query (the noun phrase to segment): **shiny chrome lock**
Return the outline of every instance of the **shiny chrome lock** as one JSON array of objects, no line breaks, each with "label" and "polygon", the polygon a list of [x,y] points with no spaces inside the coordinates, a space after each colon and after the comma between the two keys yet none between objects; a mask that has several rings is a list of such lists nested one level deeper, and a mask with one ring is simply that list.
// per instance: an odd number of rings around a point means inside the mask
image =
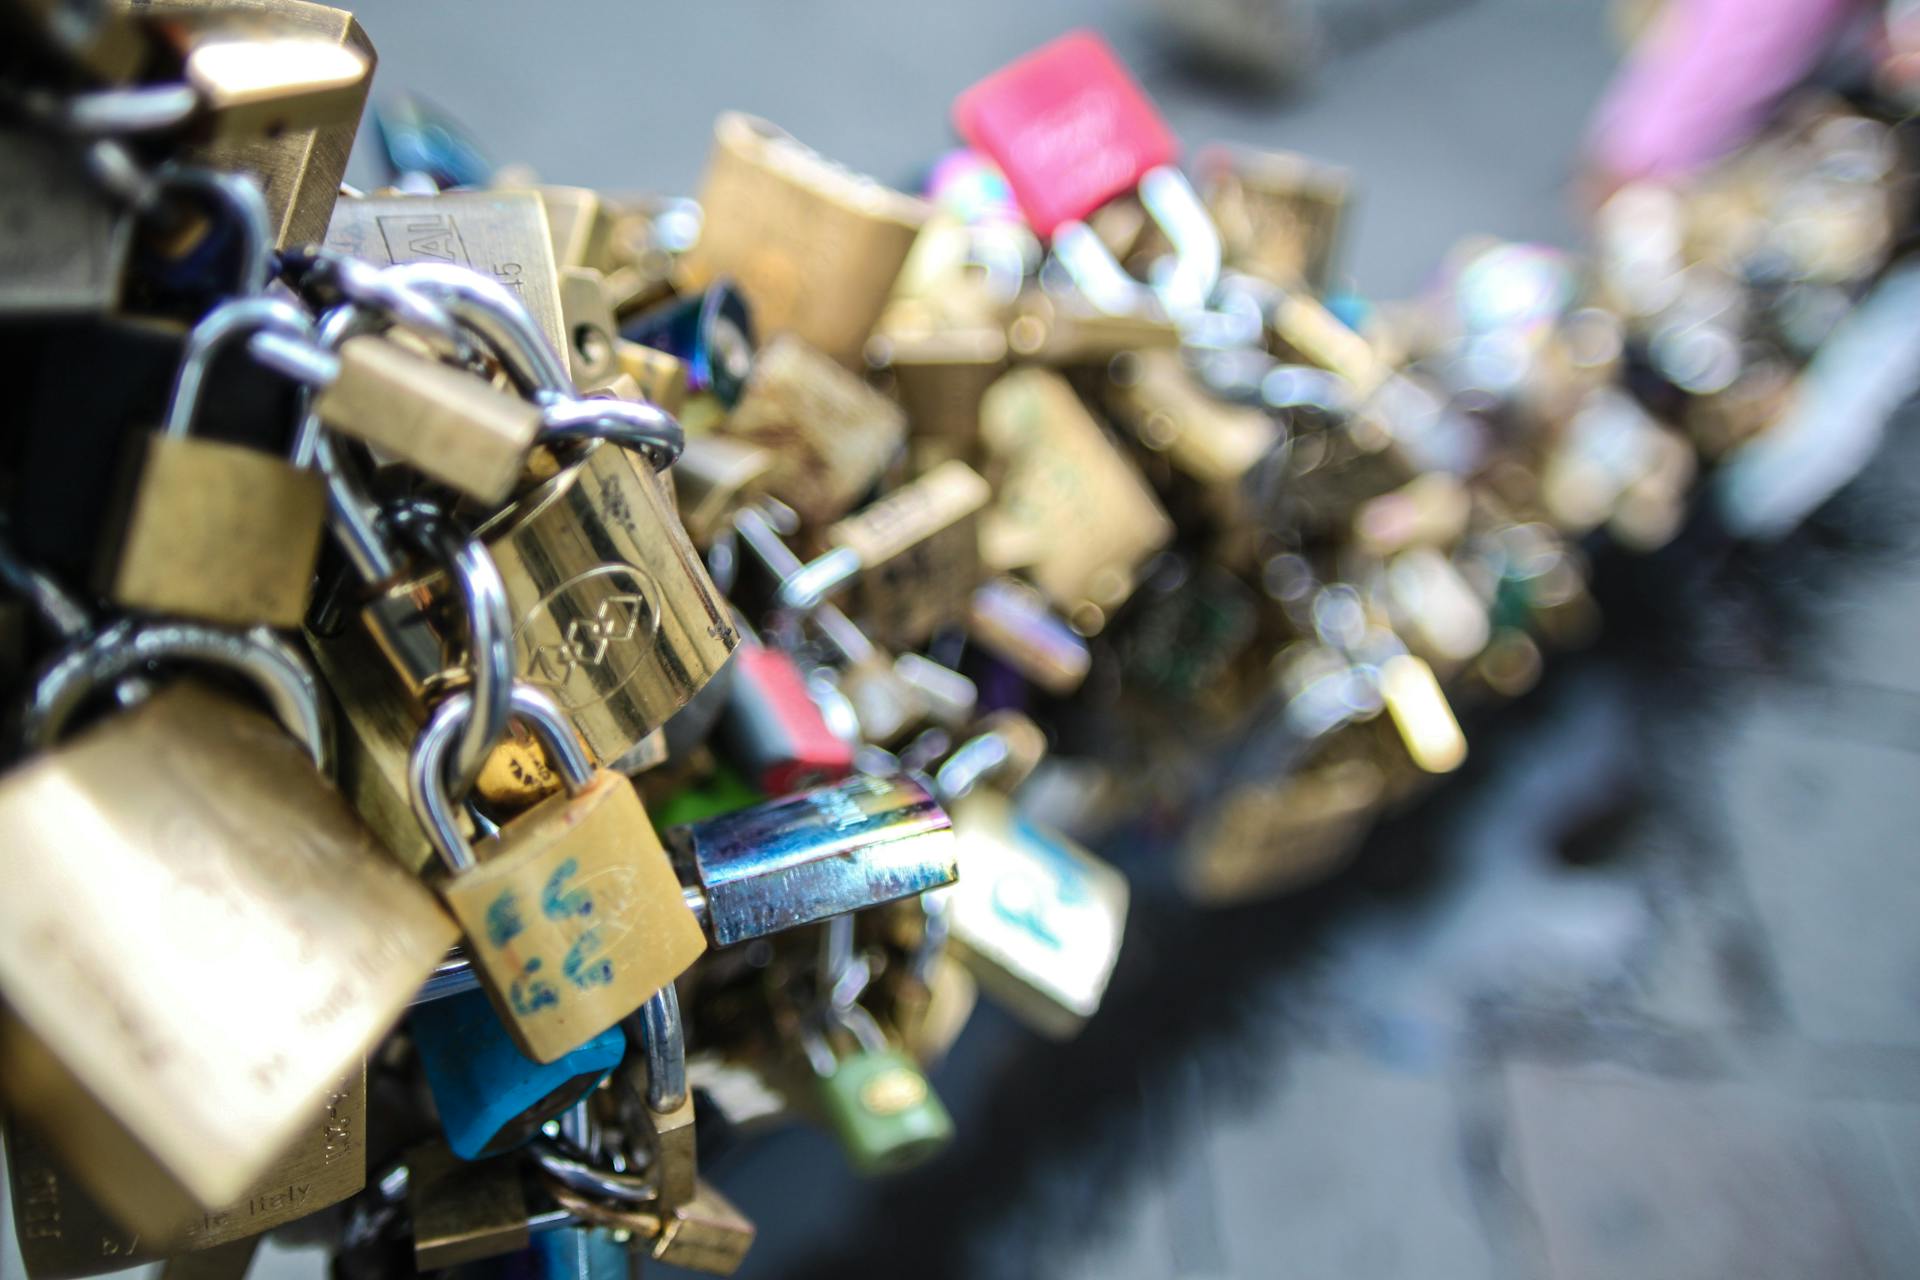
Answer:
[{"label": "shiny chrome lock", "polygon": [[469,991],[417,1006],[409,1018],[412,1037],[450,1149],[463,1160],[479,1160],[517,1148],[533,1137],[541,1125],[573,1106],[610,1074],[626,1053],[626,1038],[619,1026],[608,1028],[550,1063],[537,1063],[520,1051],[483,992]]},{"label": "shiny chrome lock", "polygon": [[927,891],[953,881],[958,873],[950,820],[926,788],[910,779],[860,775],[840,784],[771,801],[667,831],[664,838],[715,945],[726,946]]}]

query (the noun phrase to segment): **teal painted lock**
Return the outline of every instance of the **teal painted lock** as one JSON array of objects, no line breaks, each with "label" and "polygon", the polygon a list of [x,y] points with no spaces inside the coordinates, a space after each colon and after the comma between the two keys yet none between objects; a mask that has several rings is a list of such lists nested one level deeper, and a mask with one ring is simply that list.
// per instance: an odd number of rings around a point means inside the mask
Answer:
[{"label": "teal painted lock", "polygon": [[900,1172],[929,1160],[950,1143],[955,1133],[952,1119],[916,1061],[904,1051],[890,1045],[870,1014],[856,1005],[836,1016],[858,1045],[856,1053],[839,1058],[823,1034],[807,1032],[802,1042],[815,1075],[818,1104],[854,1169],[865,1176]]},{"label": "teal painted lock", "polygon": [[409,1018],[415,1046],[436,1103],[449,1148],[462,1159],[478,1160],[516,1148],[533,1136],[542,1124],[562,1113],[599,1084],[624,1057],[626,1037],[616,1025],[551,1063],[541,1064],[521,1053],[484,993],[475,989],[417,1006]]}]

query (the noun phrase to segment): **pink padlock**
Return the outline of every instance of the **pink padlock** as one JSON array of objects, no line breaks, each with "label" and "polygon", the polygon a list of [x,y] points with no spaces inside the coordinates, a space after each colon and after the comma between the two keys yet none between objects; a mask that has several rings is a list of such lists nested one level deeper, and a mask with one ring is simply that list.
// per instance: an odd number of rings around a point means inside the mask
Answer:
[{"label": "pink padlock", "polygon": [[970,145],[989,156],[1003,172],[1027,220],[1087,297],[1103,310],[1126,314],[1141,308],[1143,290],[1114,259],[1083,220],[1108,201],[1134,190],[1175,247],[1176,265],[1155,288],[1171,313],[1203,309],[1219,277],[1219,237],[1200,199],[1175,164],[1179,145],[1152,103],[1100,35],[1080,29],[1041,47],[962,92],[953,109],[954,125]]}]

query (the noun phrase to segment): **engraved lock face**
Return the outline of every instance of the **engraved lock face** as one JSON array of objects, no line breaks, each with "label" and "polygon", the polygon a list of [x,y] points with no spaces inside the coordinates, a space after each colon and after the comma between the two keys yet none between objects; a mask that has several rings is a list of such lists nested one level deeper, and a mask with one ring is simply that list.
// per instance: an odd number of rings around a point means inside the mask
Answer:
[{"label": "engraved lock face", "polygon": [[377,265],[418,262],[445,263],[475,269],[508,289],[528,311],[556,353],[570,350],[550,229],[541,196],[529,191],[488,190],[447,192],[432,196],[376,196],[338,201],[325,236],[327,246]]},{"label": "engraved lock face", "polygon": [[365,1185],[366,1074],[359,1066],[332,1090],[323,1109],[303,1129],[286,1155],[232,1204],[193,1214],[156,1233],[138,1233],[122,1225],[62,1169],[52,1152],[29,1130],[10,1120],[6,1126],[6,1147],[16,1235],[27,1270],[34,1280],[64,1280],[132,1266],[158,1257],[210,1249],[253,1236],[336,1203],[358,1192]]},{"label": "engraved lock face", "polygon": [[140,13],[191,24],[233,24],[237,11],[263,35],[325,40],[362,65],[358,75],[334,86],[325,119],[263,135],[215,138],[185,146],[182,161],[223,171],[249,174],[258,181],[267,202],[276,248],[324,240],[378,58],[371,41],[354,16],[344,9],[298,0],[254,0],[213,10],[196,0],[153,0],[140,6]]},{"label": "engraved lock face", "polygon": [[905,778],[881,779],[863,774],[838,785],[786,797],[669,831],[666,838],[685,876],[696,877],[706,896],[708,929],[718,945],[724,946],[926,891],[952,881],[957,874],[950,820],[922,785]]},{"label": "engraved lock face", "polygon": [[232,1204],[272,1168],[353,1063],[389,1028],[456,935],[452,923],[419,884],[386,859],[298,745],[262,716],[193,685],[178,683],[8,775],[0,791],[0,807],[12,836],[8,893],[0,897],[0,986],[19,1024],[0,1037],[1,1083],[16,1110],[36,1123],[90,1190],[130,1226],[156,1233],[178,1222],[183,1200],[205,1209]]},{"label": "engraved lock face", "polygon": [[765,333],[792,333],[844,364],[855,365],[917,232],[931,210],[925,203],[832,163],[764,120],[729,111],[719,117],[699,200],[704,214],[699,240],[682,263],[686,276],[698,288],[726,276],[740,283]]},{"label": "engraved lock face", "polygon": [[626,1039],[619,1027],[611,1027],[550,1063],[537,1063],[519,1051],[484,992],[468,991],[417,1007],[410,1018],[413,1039],[450,1149],[463,1160],[476,1160],[516,1148],[532,1137],[542,1123],[566,1110],[609,1075],[625,1053]]},{"label": "engraved lock face", "polygon": [[950,804],[960,848],[962,878],[949,890],[951,942],[988,994],[1045,1035],[1070,1036],[1097,1010],[1118,957],[1130,895],[1124,874],[1058,835],[1018,819],[1004,795],[981,788]]},{"label": "engraved lock face", "polygon": [[953,105],[954,123],[965,140],[1000,166],[1034,232],[1046,238],[1062,223],[1084,219],[1101,205],[1135,187],[1149,170],[1174,160],[1178,145],[1154,106],[1098,34],[1074,31],[1036,50],[968,89]]},{"label": "engraved lock face", "polygon": [[854,551],[861,563],[855,610],[869,636],[879,644],[894,649],[911,648],[927,638],[937,627],[962,617],[981,573],[976,517],[992,497],[988,483],[964,463],[951,460],[829,528],[828,543]]},{"label": "engraved lock face", "polygon": [[953,1139],[953,1121],[916,1063],[904,1051],[889,1049],[860,1051],[837,1063],[835,1069],[817,1082],[817,1093],[829,1123],[855,1169],[862,1174],[875,1175],[898,1172],[921,1163],[945,1147]]},{"label": "engraved lock face", "polygon": [[1045,369],[1020,369],[1001,378],[983,401],[982,439],[988,451],[1006,472],[994,505],[982,519],[981,552],[990,569],[1020,569],[1086,635],[1100,630],[1108,614],[1131,595],[1140,565],[1172,537],[1172,524],[1140,476],[1107,438],[1063,377]]},{"label": "engraved lock face", "polygon": [[[500,570],[510,600],[517,678],[541,687],[564,709],[594,758],[610,765],[623,761],[716,675],[739,640],[729,615],[663,490],[644,461],[603,442],[558,476],[533,490],[479,531]],[[399,586],[369,608],[368,623],[398,668],[417,686],[436,673],[442,649],[414,593],[436,596],[449,590],[444,576]]]}]

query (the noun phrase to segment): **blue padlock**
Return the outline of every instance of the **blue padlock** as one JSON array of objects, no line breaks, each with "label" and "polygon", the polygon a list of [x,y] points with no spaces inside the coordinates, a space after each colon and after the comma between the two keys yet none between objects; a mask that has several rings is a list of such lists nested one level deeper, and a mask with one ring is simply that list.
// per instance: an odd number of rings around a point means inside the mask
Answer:
[{"label": "blue padlock", "polygon": [[415,1007],[410,1020],[415,1045],[436,1104],[449,1148],[462,1159],[478,1160],[519,1147],[546,1122],[569,1108],[605,1079],[625,1054],[626,1038],[617,1025],[551,1063],[541,1064],[520,1053],[483,991],[467,991]]}]

